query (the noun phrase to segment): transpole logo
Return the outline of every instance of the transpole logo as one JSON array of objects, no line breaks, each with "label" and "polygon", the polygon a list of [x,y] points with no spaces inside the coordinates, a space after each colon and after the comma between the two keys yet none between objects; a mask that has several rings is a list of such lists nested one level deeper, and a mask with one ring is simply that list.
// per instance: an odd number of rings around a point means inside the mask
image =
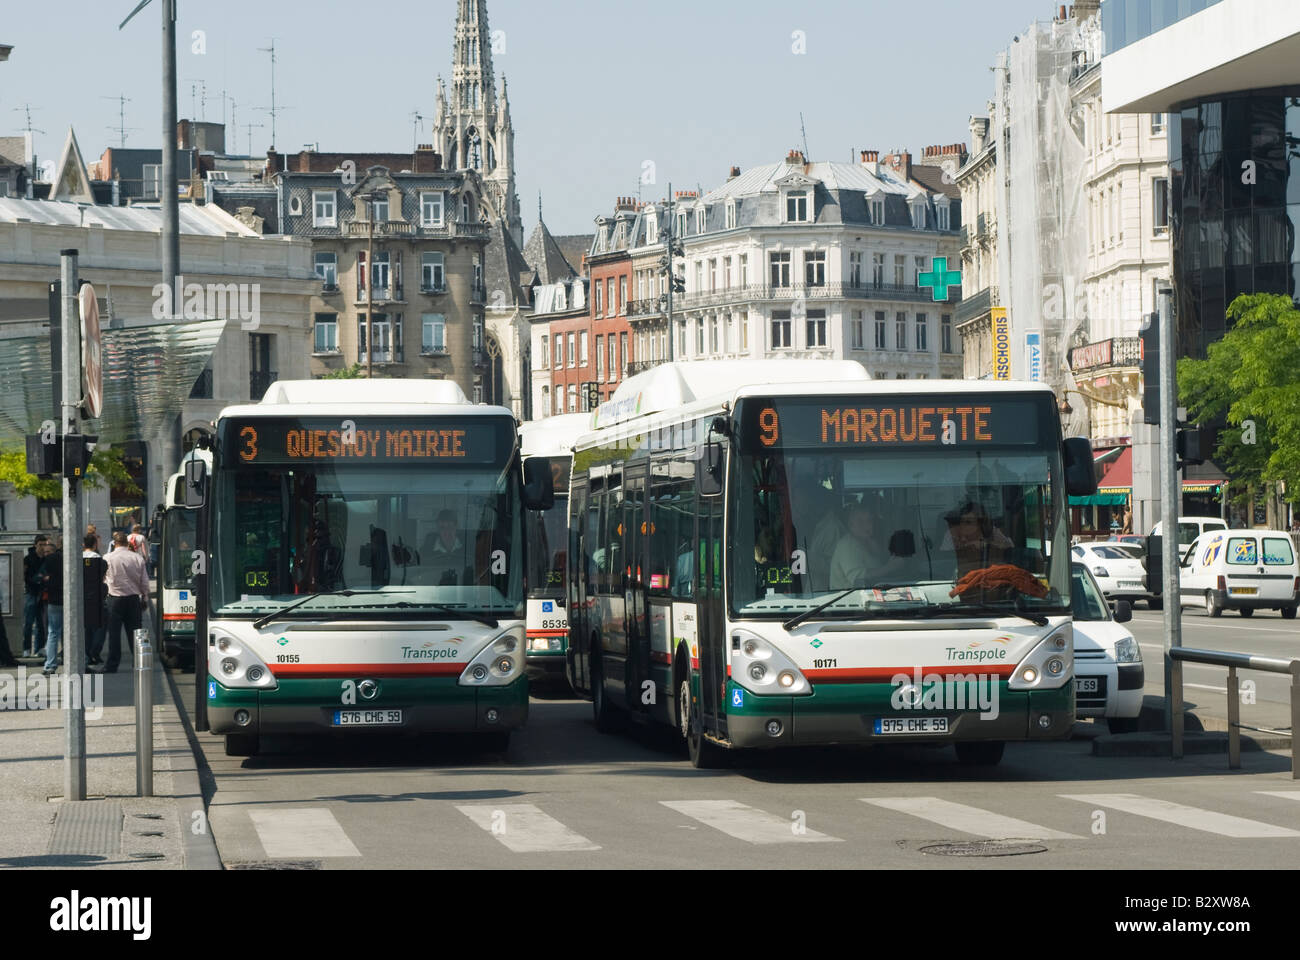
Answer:
[{"label": "transpole logo", "polygon": [[[970,661],[975,662],[998,661],[1006,660],[1008,653],[1006,646],[1013,638],[1007,634],[988,641],[971,641],[965,648],[947,647],[945,649],[949,661]],[[984,643],[1000,644],[1000,646],[984,649]]]},{"label": "transpole logo", "polygon": [[75,888],[68,897],[59,897],[51,900],[50,930],[58,932],[131,932],[134,940],[148,940],[151,936],[151,897],[82,897]]}]

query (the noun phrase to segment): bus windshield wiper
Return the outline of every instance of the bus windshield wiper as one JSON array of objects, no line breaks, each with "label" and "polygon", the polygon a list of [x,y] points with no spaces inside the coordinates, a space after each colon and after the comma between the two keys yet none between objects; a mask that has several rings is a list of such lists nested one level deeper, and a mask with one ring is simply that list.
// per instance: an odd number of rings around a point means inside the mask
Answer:
[{"label": "bus windshield wiper", "polygon": [[327,596],[336,597],[349,597],[361,595],[369,595],[401,592],[406,593],[415,592],[410,590],[398,591],[370,590],[356,590],[345,589],[341,590],[317,592],[306,595],[278,610],[257,619],[253,623],[254,629],[260,629],[273,620],[319,597]]},{"label": "bus windshield wiper", "polygon": [[423,601],[416,603],[405,601],[399,601],[391,606],[399,608],[433,607],[444,613],[454,617],[472,619],[494,629],[498,626],[498,620],[488,615],[483,615],[457,610],[451,607],[431,601]]},{"label": "bus windshield wiper", "polygon": [[917,585],[913,583],[882,583],[869,586],[855,586],[847,589],[821,604],[799,614],[781,624],[786,630],[792,629],[831,606],[855,590],[863,590],[884,591]]},{"label": "bus windshield wiper", "polygon": [[1008,613],[1026,620],[1037,626],[1046,626],[1049,621],[1045,616],[1027,611],[1024,607],[1021,599],[1017,597],[1017,601],[1003,601],[998,603],[988,602],[980,604],[951,604],[940,608],[942,612],[963,615],[985,615],[1003,613]]}]

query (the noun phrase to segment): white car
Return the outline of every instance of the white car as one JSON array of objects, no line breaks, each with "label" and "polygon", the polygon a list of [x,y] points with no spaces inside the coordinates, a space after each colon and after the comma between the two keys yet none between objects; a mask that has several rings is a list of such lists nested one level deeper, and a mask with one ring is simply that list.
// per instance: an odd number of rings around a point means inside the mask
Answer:
[{"label": "white car", "polygon": [[1131,600],[1144,599],[1148,596],[1145,579],[1146,571],[1142,561],[1134,557],[1129,550],[1108,542],[1086,542],[1071,547],[1072,560],[1084,564],[1096,578],[1104,595],[1108,600],[1122,598]]},{"label": "white car", "polygon": [[[1177,524],[1179,547],[1179,555],[1183,554],[1187,549],[1198,537],[1207,532],[1226,529],[1227,525],[1222,519],[1215,517],[1200,517],[1192,516],[1178,518]],[[1160,536],[1162,532],[1163,522],[1156,522],[1151,532],[1150,536]]]},{"label": "white car", "polygon": [[1144,671],[1140,647],[1130,631],[1121,624],[1131,619],[1131,605],[1125,600],[1117,601],[1113,616],[1094,578],[1082,564],[1073,562],[1071,579],[1074,641],[1076,712],[1077,717],[1105,718],[1111,733],[1136,732],[1143,701]]}]

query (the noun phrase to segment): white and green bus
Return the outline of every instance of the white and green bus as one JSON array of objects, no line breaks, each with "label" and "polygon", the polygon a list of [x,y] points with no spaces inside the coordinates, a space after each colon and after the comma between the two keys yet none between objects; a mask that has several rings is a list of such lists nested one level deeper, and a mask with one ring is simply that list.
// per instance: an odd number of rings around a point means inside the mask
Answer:
[{"label": "white and green bus", "polygon": [[1005,742],[1068,736],[1074,717],[1067,495],[1095,488],[1090,446],[1084,438],[1063,441],[1054,395],[1045,384],[938,381],[871,381],[859,363],[819,361],[706,361],[667,364],[631,377],[596,411],[593,429],[575,444],[569,502],[570,682],[593,700],[596,726],[606,732],[633,718],[677,727],[697,767],[721,763],[731,749],[828,744],[953,743],[963,763],[997,763]]},{"label": "white and green bus", "polygon": [[211,482],[194,463],[189,485],[204,504],[208,568],[202,583],[200,631],[206,636],[206,718],[212,732],[225,735],[228,755],[253,755],[266,735],[331,732],[363,735],[374,731],[475,734],[488,749],[503,750],[529,711],[524,667],[525,506],[547,506],[551,476],[539,474],[526,488],[514,418],[505,408],[470,404],[458,386],[447,381],[319,380],[272,383],[261,403],[226,408],[216,422]]},{"label": "white and green bus", "polygon": [[522,458],[525,463],[536,460],[550,471],[555,496],[554,505],[548,510],[529,510],[526,517],[528,549],[528,575],[526,663],[529,675],[548,678],[564,675],[567,650],[568,626],[565,588],[569,476],[571,467],[573,442],[590,428],[592,415],[575,413],[551,416],[521,424],[519,428]]},{"label": "white and green bus", "polygon": [[[196,604],[192,566],[194,552],[197,548],[197,512],[184,507],[184,471],[171,475],[166,484],[163,508],[156,517],[151,533],[157,535],[158,553],[154,610],[155,622],[155,636],[159,638],[163,654],[168,661],[179,666],[192,666],[195,658],[195,634]],[[211,454],[205,450],[195,449],[186,454],[183,463],[196,459],[203,460],[207,471],[211,469]]]}]

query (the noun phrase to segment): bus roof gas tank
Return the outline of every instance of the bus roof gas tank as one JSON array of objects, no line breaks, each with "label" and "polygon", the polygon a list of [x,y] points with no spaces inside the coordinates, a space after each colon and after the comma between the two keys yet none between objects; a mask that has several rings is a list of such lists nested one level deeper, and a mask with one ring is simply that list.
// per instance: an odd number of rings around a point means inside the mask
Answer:
[{"label": "bus roof gas tank", "polygon": [[[347,402],[355,404],[376,403],[427,404],[450,404],[463,405],[469,402],[465,394],[455,382],[447,380],[391,379],[360,379],[347,382]],[[338,381],[325,380],[290,380],[272,382],[261,402],[265,404],[328,404],[340,402]]]}]

